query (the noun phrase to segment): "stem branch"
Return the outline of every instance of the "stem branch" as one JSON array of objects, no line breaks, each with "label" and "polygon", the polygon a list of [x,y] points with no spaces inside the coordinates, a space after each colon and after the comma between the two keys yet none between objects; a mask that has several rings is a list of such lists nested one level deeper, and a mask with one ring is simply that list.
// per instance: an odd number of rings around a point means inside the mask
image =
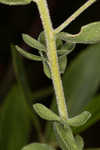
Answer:
[{"label": "stem branch", "polygon": [[83,5],[73,14],[65,21],[58,27],[56,28],[54,32],[56,33],[54,34],[56,34],[60,32],[66,27],[73,21],[84,11],[96,1],[97,0],[89,0]]},{"label": "stem branch", "polygon": [[36,0],[37,5],[40,13],[40,15],[43,25],[45,33],[47,48],[47,52],[49,63],[50,68],[53,82],[54,87],[57,100],[57,104],[59,112],[60,117],[63,119],[67,119],[68,117],[66,105],[65,100],[62,84],[62,83],[59,71],[58,59],[56,50],[56,46],[54,30],[52,27],[51,19],[49,13],[48,7],[46,1],[47,0]]}]

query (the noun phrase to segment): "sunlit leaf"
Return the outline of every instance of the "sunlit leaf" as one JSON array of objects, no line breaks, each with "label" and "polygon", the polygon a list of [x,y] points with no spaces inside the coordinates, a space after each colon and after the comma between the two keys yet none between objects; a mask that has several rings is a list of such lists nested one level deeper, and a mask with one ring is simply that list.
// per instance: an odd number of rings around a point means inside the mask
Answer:
[{"label": "sunlit leaf", "polygon": [[32,37],[26,34],[22,34],[23,39],[26,44],[33,48],[37,49],[41,51],[45,51],[44,52],[46,51],[46,47],[41,43]]},{"label": "sunlit leaf", "polygon": [[38,61],[42,61],[41,57],[30,53],[24,50],[18,46],[16,46],[17,51],[22,55],[28,59]]},{"label": "sunlit leaf", "polygon": [[30,144],[24,147],[22,150],[54,150],[52,147],[46,144],[37,143],[34,143]]},{"label": "sunlit leaf", "polygon": [[2,111],[0,113],[0,150],[20,150],[26,143],[27,145],[29,133],[30,127],[30,117],[28,113],[28,108],[26,104],[26,100],[24,95],[19,86],[17,85],[11,88],[9,92],[5,99],[4,104],[2,106]]},{"label": "sunlit leaf", "polygon": [[41,104],[37,103],[38,104],[34,104],[33,107],[37,114],[42,118],[46,120],[53,121],[60,121],[60,120],[59,116],[49,109],[48,108]]},{"label": "sunlit leaf", "polygon": [[83,26],[78,34],[74,34],[74,35],[66,33],[67,32],[61,32],[57,34],[57,38],[59,39],[63,39],[62,40],[74,43],[85,43],[83,44],[91,43],[89,44],[100,42],[100,23],[99,21],[97,22],[91,23],[87,25]]}]

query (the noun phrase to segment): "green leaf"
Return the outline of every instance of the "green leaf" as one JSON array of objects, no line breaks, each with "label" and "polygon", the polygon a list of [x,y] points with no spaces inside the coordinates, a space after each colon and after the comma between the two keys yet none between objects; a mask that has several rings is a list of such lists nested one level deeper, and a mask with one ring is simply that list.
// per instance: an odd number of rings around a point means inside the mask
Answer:
[{"label": "green leaf", "polygon": [[67,122],[70,126],[77,127],[84,125],[89,119],[91,117],[91,113],[87,112],[89,111],[85,111],[80,114],[72,118],[69,118],[67,121]]},{"label": "green leaf", "polygon": [[44,61],[43,62],[43,68],[45,75],[49,78],[51,78],[51,75],[48,63]]},{"label": "green leaf", "polygon": [[81,136],[77,135],[76,134],[75,138],[77,145],[79,149],[79,150],[83,150],[84,146],[84,142]]},{"label": "green leaf", "polygon": [[52,147],[46,144],[37,143],[34,143],[30,144],[24,147],[22,150],[54,150]]},{"label": "green leaf", "polygon": [[36,104],[34,104],[33,107],[37,114],[42,118],[46,120],[53,121],[60,121],[60,119],[58,115],[57,115],[52,111],[43,105],[38,103]]},{"label": "green leaf", "polygon": [[26,44],[33,48],[37,49],[41,51],[45,51],[44,52],[46,51],[46,47],[41,43],[32,37],[26,34],[22,34],[23,39]]},{"label": "green leaf", "polygon": [[0,4],[1,3],[9,5],[25,5],[31,3],[31,0],[0,0]]},{"label": "green leaf", "polygon": [[39,121],[39,120],[35,112],[34,111],[32,106],[33,102],[33,97],[35,96],[32,96],[31,89],[30,90],[29,81],[28,83],[25,67],[24,62],[22,58],[17,51],[14,45],[11,45],[12,54],[13,66],[17,82],[18,82],[21,88],[22,92],[25,96],[27,107],[27,108],[29,111],[29,113],[33,121],[34,126],[38,136],[39,139],[40,137],[41,127]]},{"label": "green leaf", "polygon": [[68,150],[70,149],[71,150],[78,150],[77,144],[76,144],[73,136],[70,128],[68,127],[69,128],[64,128],[64,126],[58,123],[54,123],[54,130],[57,140],[58,143],[61,148],[61,149],[65,150],[69,149]]},{"label": "green leaf", "polygon": [[4,103],[3,103],[1,112],[0,113],[0,150],[20,150],[26,143],[27,145],[28,139],[30,128],[30,121],[31,119],[28,113],[28,108],[26,104],[26,100],[24,95],[21,89],[18,85],[14,86],[10,89],[8,94],[5,99]]},{"label": "green leaf", "polygon": [[67,64],[67,57],[65,56],[61,56],[63,57],[59,57],[58,60],[60,73],[63,74],[65,71]]},{"label": "green leaf", "polygon": [[76,58],[68,68],[64,75],[63,82],[65,94],[65,96],[68,101],[67,100],[68,110],[69,114],[71,117],[76,115],[83,111],[84,107],[86,106],[93,96],[98,88],[98,86],[100,82],[100,48],[100,44],[96,44],[88,47],[77,57]]},{"label": "green leaf", "polygon": [[40,61],[42,61],[41,57],[30,53],[28,52],[27,52],[18,46],[16,46],[17,51],[22,55],[27,58],[31,60]]},{"label": "green leaf", "polygon": [[57,38],[60,39],[61,39],[68,42],[74,43],[78,43],[91,44],[95,43],[100,42],[100,23],[99,21],[97,22],[91,23],[82,27],[80,32],[78,34],[74,34],[74,35],[63,32],[57,34]]},{"label": "green leaf", "polygon": [[95,97],[87,104],[88,105],[84,107],[84,111],[85,110],[89,111],[92,115],[91,117],[85,125],[76,129],[75,132],[76,133],[82,132],[83,131],[95,123],[99,120],[100,120],[100,95],[99,95]]}]

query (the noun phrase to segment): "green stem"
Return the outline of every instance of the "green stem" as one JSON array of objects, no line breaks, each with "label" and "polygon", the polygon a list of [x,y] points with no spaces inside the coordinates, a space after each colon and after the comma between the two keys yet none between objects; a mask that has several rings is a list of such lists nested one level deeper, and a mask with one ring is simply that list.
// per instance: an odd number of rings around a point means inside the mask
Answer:
[{"label": "green stem", "polygon": [[73,21],[84,11],[96,1],[97,0],[89,0],[82,6],[73,14],[65,21],[58,27],[56,28],[54,32],[55,32],[55,34],[59,33],[60,32],[66,27]]},{"label": "green stem", "polygon": [[62,84],[62,83],[59,71],[58,59],[56,51],[56,44],[54,30],[52,27],[51,19],[49,13],[48,7],[46,1],[47,0],[35,0],[35,1],[37,4],[40,14],[44,29],[45,33],[47,48],[48,51],[47,52],[49,63],[50,68],[53,82],[54,87],[57,100],[57,104],[59,112],[60,117],[63,119],[67,119],[68,117],[66,105],[65,100]]}]

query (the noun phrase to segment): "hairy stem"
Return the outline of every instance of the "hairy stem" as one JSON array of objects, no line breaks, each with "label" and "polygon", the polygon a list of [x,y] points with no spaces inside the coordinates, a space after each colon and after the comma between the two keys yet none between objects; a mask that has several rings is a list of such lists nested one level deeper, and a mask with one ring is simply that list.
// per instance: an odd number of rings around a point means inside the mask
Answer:
[{"label": "hairy stem", "polygon": [[59,70],[58,59],[56,50],[56,46],[55,35],[54,30],[52,26],[51,19],[49,13],[48,7],[46,1],[47,0],[35,0],[35,1],[37,4],[40,14],[40,15],[43,25],[45,33],[47,48],[47,52],[49,63],[50,68],[53,82],[54,87],[57,101],[58,111],[59,109],[59,114],[62,119],[67,119],[68,116],[67,111],[65,100],[62,84],[62,83]]},{"label": "hairy stem", "polygon": [[73,21],[84,11],[96,1],[97,0],[89,0],[82,6],[73,14],[65,21],[58,27],[55,29],[55,34],[60,32],[66,27]]}]

